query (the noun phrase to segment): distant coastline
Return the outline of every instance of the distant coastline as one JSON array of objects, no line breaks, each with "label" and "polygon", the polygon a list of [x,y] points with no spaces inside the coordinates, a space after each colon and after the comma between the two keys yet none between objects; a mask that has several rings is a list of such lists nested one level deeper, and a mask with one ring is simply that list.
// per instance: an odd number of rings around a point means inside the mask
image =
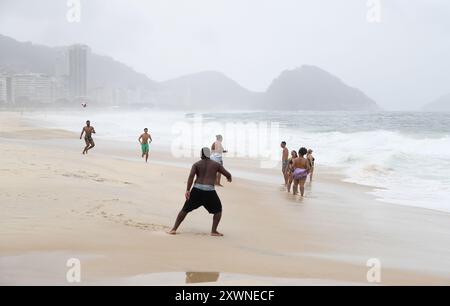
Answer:
[{"label": "distant coastline", "polygon": [[[254,92],[245,88],[219,71],[204,71],[183,76],[162,82],[155,82],[147,76],[134,70],[126,65],[111,58],[93,53],[88,46],[81,45],[53,48],[26,42],[20,42],[8,37],[0,35],[0,107],[4,104],[20,104],[35,107],[47,108],[48,103],[60,109],[60,104],[79,104],[80,100],[84,100],[91,105],[120,106],[128,105],[154,107],[165,109],[226,110],[231,108],[241,110],[259,109],[272,110],[311,110],[326,111],[335,110],[356,111],[365,110],[372,111],[381,109],[376,102],[359,89],[349,86],[337,77],[316,66],[306,65],[282,72],[264,92]],[[10,88],[10,93],[2,96],[2,87]],[[39,91],[35,90],[35,84],[39,84]],[[20,80],[14,81],[20,74]]]}]

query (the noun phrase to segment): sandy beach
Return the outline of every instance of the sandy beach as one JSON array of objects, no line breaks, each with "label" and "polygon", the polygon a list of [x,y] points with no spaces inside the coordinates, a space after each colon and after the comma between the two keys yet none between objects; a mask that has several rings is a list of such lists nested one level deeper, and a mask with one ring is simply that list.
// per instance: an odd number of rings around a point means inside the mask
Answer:
[{"label": "sandy beach", "polygon": [[196,159],[174,159],[170,153],[152,146],[149,165],[140,160],[138,144],[129,147],[113,141],[96,140],[97,146],[87,157],[81,154],[83,143],[77,134],[63,130],[40,128],[16,113],[3,112],[0,117],[0,285],[28,284],[32,285],[55,284],[66,285],[66,263],[69,258],[79,258],[82,265],[82,284],[159,285],[177,285],[186,283],[247,285],[348,284],[367,285],[367,261],[372,258],[380,259],[381,267],[381,285],[450,285],[450,215],[443,212],[383,203],[368,193],[372,188],[340,181],[340,173],[317,165],[315,183],[307,185],[306,196],[303,200],[286,193],[282,187],[280,169],[260,170],[257,161],[232,158],[225,160],[225,166],[234,176],[234,181],[217,190],[225,209],[219,229],[226,235],[220,238],[209,236],[212,217],[202,208],[189,215],[176,236],[166,235],[184,202],[184,191],[190,165]]}]

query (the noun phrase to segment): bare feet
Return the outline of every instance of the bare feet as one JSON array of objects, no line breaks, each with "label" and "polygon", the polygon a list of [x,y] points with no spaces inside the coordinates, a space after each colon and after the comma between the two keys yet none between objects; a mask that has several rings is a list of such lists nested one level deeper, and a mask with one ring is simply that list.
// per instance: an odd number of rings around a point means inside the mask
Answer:
[{"label": "bare feet", "polygon": [[177,235],[176,230],[172,230],[168,232],[167,233],[171,235],[176,235],[176,233]]},{"label": "bare feet", "polygon": [[224,236],[222,233],[215,231],[217,232],[211,232],[211,236],[221,237]]}]

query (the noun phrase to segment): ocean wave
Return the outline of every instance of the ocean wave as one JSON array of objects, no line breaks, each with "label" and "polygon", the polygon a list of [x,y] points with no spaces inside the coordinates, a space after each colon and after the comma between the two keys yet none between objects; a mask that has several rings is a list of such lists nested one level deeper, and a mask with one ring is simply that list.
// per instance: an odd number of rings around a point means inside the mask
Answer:
[{"label": "ocean wave", "polygon": [[[446,135],[438,137],[419,137],[398,132],[379,130],[350,133],[333,132],[329,133],[309,133],[299,134],[298,138],[303,140],[301,144],[314,149],[317,163],[328,166],[341,168],[347,177],[346,181],[381,188],[374,193],[384,201],[399,204],[440,210],[450,212],[450,180],[448,174],[450,170],[450,137]],[[292,141],[297,138],[292,136]]]}]

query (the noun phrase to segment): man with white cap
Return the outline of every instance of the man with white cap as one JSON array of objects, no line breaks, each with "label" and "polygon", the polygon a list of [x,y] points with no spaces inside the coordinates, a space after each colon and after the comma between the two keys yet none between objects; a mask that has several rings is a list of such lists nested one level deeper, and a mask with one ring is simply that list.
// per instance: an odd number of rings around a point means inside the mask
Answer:
[{"label": "man with white cap", "polygon": [[211,153],[210,148],[204,147],[201,151],[201,160],[197,162],[193,165],[187,182],[186,196],[186,201],[182,209],[179,213],[174,226],[169,234],[175,235],[178,228],[185,218],[188,213],[202,206],[204,206],[210,214],[213,214],[213,223],[211,233],[212,236],[224,236],[216,230],[217,229],[222,213],[222,207],[221,202],[215,190],[215,186],[216,175],[219,173],[224,175],[230,183],[232,180],[232,176],[220,163],[210,160]]}]

